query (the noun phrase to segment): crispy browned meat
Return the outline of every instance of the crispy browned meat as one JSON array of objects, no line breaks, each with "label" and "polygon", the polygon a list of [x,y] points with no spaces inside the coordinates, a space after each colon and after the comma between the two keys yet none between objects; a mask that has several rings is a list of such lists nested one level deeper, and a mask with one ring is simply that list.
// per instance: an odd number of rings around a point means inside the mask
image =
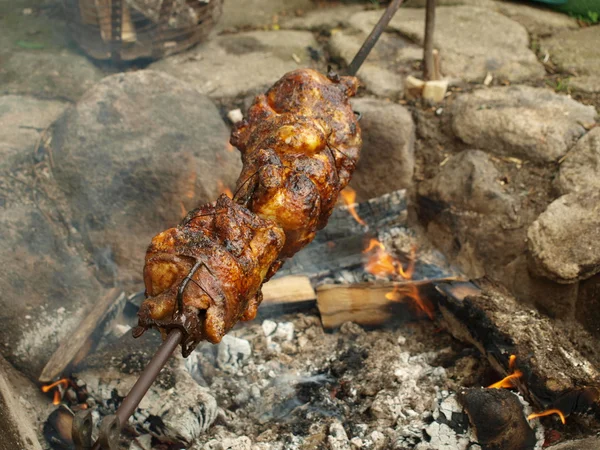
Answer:
[{"label": "crispy browned meat", "polygon": [[231,141],[242,153],[243,169],[239,179],[234,200],[222,195],[216,203],[192,211],[180,225],[156,236],[147,252],[144,273],[147,299],[142,303],[136,336],[149,327],[158,327],[163,333],[176,326],[184,331],[184,354],[188,353],[203,339],[216,343],[240,320],[253,319],[262,298],[260,289],[264,281],[274,274],[284,261],[311,241],[317,230],[325,226],[340,192],[349,181],[359,156],[361,137],[356,117],[347,99],[356,93],[358,82],[354,77],[325,76],[313,70],[304,69],[288,73],[265,94],[258,96],[249,111],[247,119],[233,131]]}]

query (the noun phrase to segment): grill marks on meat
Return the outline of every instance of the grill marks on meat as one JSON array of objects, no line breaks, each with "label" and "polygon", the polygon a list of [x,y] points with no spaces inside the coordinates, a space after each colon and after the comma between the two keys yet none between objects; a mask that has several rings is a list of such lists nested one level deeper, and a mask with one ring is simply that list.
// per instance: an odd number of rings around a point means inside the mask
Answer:
[{"label": "grill marks on meat", "polygon": [[243,169],[237,184],[234,201],[223,195],[215,203],[191,211],[179,227],[168,229],[155,237],[147,252],[144,273],[147,297],[139,311],[139,326],[133,334],[138,336],[148,327],[157,327],[163,334],[174,327],[184,330],[183,354],[187,354],[203,339],[216,343],[240,320],[252,320],[262,299],[260,288],[288,258],[310,242],[317,231],[325,226],[341,191],[348,183],[357,162],[362,141],[356,117],[347,99],[356,93],[359,81],[353,77],[325,76],[313,70],[303,69],[287,73],[264,95],[258,96],[248,112],[247,119],[234,129],[230,142],[242,152]]}]

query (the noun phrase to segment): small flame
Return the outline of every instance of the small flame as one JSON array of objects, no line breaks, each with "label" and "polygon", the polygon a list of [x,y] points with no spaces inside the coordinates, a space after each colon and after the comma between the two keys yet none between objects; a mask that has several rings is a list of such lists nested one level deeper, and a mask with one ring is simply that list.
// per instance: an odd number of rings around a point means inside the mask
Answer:
[{"label": "small flame", "polygon": [[[385,247],[379,240],[372,238],[363,253],[370,254],[369,258],[365,266],[366,271],[376,276],[400,278],[406,280],[411,280],[414,273],[416,257],[416,246],[411,247],[409,258],[409,262],[406,269],[402,266],[401,262],[386,251]],[[411,299],[421,311],[425,312],[430,319],[434,319],[433,308],[426,300],[422,298],[416,285],[412,284],[396,285],[393,290],[385,295],[386,299],[393,301],[400,301],[407,297]]]},{"label": "small flame", "polygon": [[562,424],[566,424],[566,419],[563,413],[558,409],[553,408],[555,409],[549,409],[545,411],[538,413],[533,413],[528,416],[527,419],[530,420],[540,417],[548,416],[553,414],[557,414],[560,418]]},{"label": "small flame", "polygon": [[51,384],[47,385],[41,387],[42,392],[47,393],[54,388],[59,388],[54,391],[53,398],[53,405],[60,405],[62,398],[62,393],[61,389],[66,389],[69,384],[69,380],[65,378],[57,381]]},{"label": "small flame", "polygon": [[488,388],[493,389],[509,388],[513,388],[514,386],[513,380],[519,378],[524,374],[519,370],[515,370],[514,372],[498,382],[488,386]]},{"label": "small flame", "polygon": [[226,194],[229,198],[233,198],[233,194],[231,190],[226,186],[225,185],[222,180],[217,180],[218,189],[221,194]]},{"label": "small flame", "polygon": [[356,221],[358,223],[363,226],[367,226],[363,219],[360,217],[356,211],[356,191],[350,187],[346,187],[345,189],[340,192],[342,199],[347,207],[349,212]]},{"label": "small flame", "polygon": [[508,367],[510,372],[512,372],[514,370],[516,361],[516,355],[512,354],[514,355],[510,355],[509,360],[509,367]]},{"label": "small flame", "polygon": [[69,380],[65,378],[57,381],[51,384],[47,385],[41,387],[42,392],[46,393],[50,391],[52,389],[59,386],[62,386],[62,388],[66,388],[69,384]]}]

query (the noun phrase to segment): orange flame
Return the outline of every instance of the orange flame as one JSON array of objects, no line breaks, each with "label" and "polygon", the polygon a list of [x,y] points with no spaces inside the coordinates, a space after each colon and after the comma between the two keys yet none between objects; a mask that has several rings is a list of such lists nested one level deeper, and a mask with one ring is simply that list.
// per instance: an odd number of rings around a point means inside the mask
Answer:
[{"label": "orange flame", "polygon": [[233,194],[231,190],[226,186],[225,185],[222,180],[217,180],[218,189],[221,194],[226,194],[229,198],[233,198]]},{"label": "orange flame", "polygon": [[340,192],[340,194],[351,215],[356,221],[358,223],[363,226],[367,226],[363,219],[362,220],[356,211],[356,191],[350,187],[346,187],[345,189]]},{"label": "orange flame", "polygon": [[509,388],[513,388],[514,386],[513,380],[519,378],[524,374],[519,370],[515,370],[514,372],[498,382],[488,386],[488,388],[493,389]]},{"label": "orange flame", "polygon": [[51,384],[47,385],[41,387],[42,392],[47,393],[53,388],[57,388],[53,395],[53,405],[60,405],[62,398],[62,394],[61,389],[66,389],[70,383],[68,379],[65,378]]},{"label": "orange flame", "polygon": [[[372,238],[363,253],[370,254],[369,258],[365,265],[365,270],[370,273],[376,276],[387,277],[394,277],[408,280],[412,279],[414,273],[416,257],[416,246],[411,247],[409,258],[409,262],[406,269],[402,266],[401,262],[386,251],[385,247],[381,242],[376,239]],[[403,298],[407,297],[411,299],[421,311],[425,312],[430,319],[434,318],[433,307],[426,300],[422,298],[416,285],[412,284],[396,285],[393,290],[385,295],[386,299],[393,301],[402,301]]]},{"label": "orange flame", "polygon": [[540,417],[548,416],[553,414],[557,414],[560,418],[562,424],[566,424],[566,419],[563,413],[558,409],[553,408],[555,409],[549,409],[545,411],[538,413],[533,413],[528,416],[527,419],[530,420]]},{"label": "orange flame", "polygon": [[512,354],[514,355],[510,355],[509,360],[509,371],[511,371],[512,372],[515,367],[516,359],[516,355]]},{"label": "orange flame", "polygon": [[63,386],[61,387],[66,388],[69,384],[69,380],[65,378],[57,381],[51,384],[47,385],[41,387],[42,392],[46,393],[48,392],[52,389],[58,386]]}]

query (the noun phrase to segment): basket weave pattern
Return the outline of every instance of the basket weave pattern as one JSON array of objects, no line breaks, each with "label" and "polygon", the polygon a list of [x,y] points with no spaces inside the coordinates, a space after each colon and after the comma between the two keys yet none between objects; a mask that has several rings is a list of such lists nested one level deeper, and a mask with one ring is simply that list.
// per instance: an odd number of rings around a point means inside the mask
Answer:
[{"label": "basket weave pattern", "polygon": [[89,55],[97,59],[130,60],[141,58],[160,58],[182,51],[199,42],[205,38],[221,15],[223,0],[63,0],[63,5],[70,31],[77,42]]}]

